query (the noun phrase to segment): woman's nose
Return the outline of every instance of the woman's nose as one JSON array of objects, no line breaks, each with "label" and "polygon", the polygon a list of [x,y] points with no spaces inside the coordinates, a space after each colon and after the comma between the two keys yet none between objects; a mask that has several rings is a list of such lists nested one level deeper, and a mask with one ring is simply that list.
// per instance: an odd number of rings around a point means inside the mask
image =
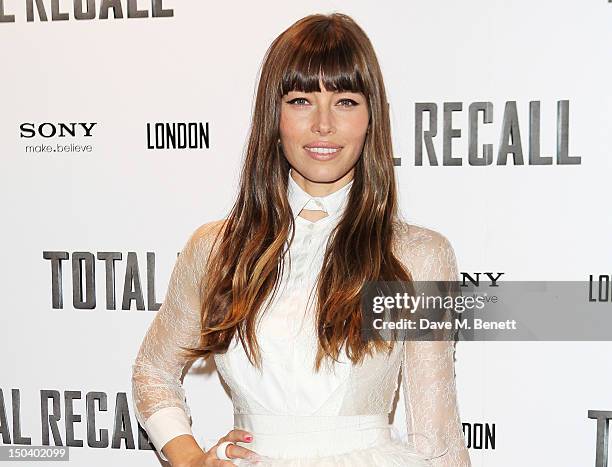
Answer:
[{"label": "woman's nose", "polygon": [[312,127],[312,131],[316,133],[323,134],[333,133],[335,129],[333,118],[330,110],[323,106],[320,106],[314,114],[314,121]]}]

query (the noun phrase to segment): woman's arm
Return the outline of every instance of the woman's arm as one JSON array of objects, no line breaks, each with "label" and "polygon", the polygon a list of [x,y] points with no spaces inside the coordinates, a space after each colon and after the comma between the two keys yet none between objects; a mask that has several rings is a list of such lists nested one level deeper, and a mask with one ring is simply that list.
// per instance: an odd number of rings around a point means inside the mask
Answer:
[{"label": "woman's arm", "polygon": [[[200,318],[200,290],[199,283],[203,273],[210,245],[211,231],[215,223],[210,223],[202,226],[193,233],[184,246],[174,266],[164,301],[147,331],[132,368],[132,395],[135,414],[142,427],[146,430],[151,441],[162,458],[176,464],[184,459],[177,459],[177,450],[185,456],[198,454],[199,447],[192,434],[189,418],[190,414],[181,381],[182,371],[189,361],[181,355],[179,346],[196,346],[199,341],[201,323]],[[177,441],[172,443],[182,449],[173,449],[169,446],[161,452],[170,440]]]},{"label": "woman's arm", "polygon": [[[419,452],[435,456],[445,453],[431,461],[434,467],[458,467],[471,466],[468,452],[465,443],[457,404],[454,361],[455,347],[454,341],[405,341],[402,365],[402,379],[408,434],[414,435],[413,440]],[[457,264],[453,248],[444,236],[436,232],[425,229],[421,233],[418,246],[414,244],[410,267],[414,280],[458,281]]]}]

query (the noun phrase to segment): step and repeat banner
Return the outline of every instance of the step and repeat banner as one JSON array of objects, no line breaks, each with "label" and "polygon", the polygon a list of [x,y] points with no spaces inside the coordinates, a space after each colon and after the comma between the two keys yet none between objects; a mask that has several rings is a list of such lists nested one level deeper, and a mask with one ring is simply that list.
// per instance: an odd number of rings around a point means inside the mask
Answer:
[{"label": "step and repeat banner", "polygon": [[[178,251],[198,225],[225,217],[234,199],[249,126],[259,68],[268,45],[283,30],[307,14],[340,11],[353,17],[371,38],[382,66],[392,117],[394,149],[402,212],[408,221],[442,232],[454,246],[463,279],[474,281],[583,281],[593,288],[583,305],[606,302],[612,314],[612,3],[605,0],[563,1],[442,0],[376,3],[366,1],[256,2],[183,2],[176,0],[0,0],[1,81],[0,116],[0,201],[2,208],[0,288],[4,304],[0,317],[0,445],[69,446],[71,466],[153,466],[161,464],[135,417],[131,399],[131,367],[142,339],[162,301]],[[606,466],[609,420],[612,416],[612,344],[605,340],[533,340],[523,341],[460,342],[457,347],[457,387],[464,433],[474,466]],[[232,402],[211,361],[193,364],[183,379],[198,441],[208,446],[232,428]],[[393,424],[405,431],[403,402],[400,390]],[[584,326],[579,306],[569,326]]]}]

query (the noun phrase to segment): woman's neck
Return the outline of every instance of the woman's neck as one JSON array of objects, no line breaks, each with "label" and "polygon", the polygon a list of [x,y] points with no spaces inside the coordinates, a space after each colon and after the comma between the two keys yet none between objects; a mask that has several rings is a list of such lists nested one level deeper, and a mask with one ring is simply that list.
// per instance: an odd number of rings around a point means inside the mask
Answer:
[{"label": "woman's neck", "polygon": [[314,197],[324,197],[337,191],[349,183],[353,179],[354,169],[352,169],[348,172],[344,176],[333,182],[315,182],[306,178],[296,171],[292,169],[290,171],[290,175],[293,179],[305,192]]}]

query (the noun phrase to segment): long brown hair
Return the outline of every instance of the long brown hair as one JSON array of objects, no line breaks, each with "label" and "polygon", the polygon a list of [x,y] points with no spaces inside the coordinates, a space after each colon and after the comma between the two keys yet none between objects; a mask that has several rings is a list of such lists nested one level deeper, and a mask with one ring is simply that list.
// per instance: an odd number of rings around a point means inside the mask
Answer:
[{"label": "long brown hair", "polygon": [[265,313],[278,289],[287,250],[293,239],[294,221],[287,197],[289,165],[278,142],[281,97],[291,91],[320,92],[319,79],[327,90],[361,92],[367,99],[370,116],[370,128],[365,140],[362,154],[355,166],[354,180],[344,214],[330,235],[317,285],[316,327],[319,343],[315,366],[317,372],[325,356],[337,360],[344,343],[347,356],[356,364],[372,351],[372,346],[378,351],[393,348],[389,342],[363,340],[361,336],[361,290],[366,281],[411,281],[410,274],[393,253],[394,225],[397,221],[397,199],[388,108],[382,75],[373,47],[365,33],[348,15],[335,13],[328,15],[310,15],[298,21],[277,37],[266,52],[260,75],[248,144],[241,174],[239,195],[216,240],[218,245],[208,262],[207,272],[202,279],[201,341],[199,347],[187,349],[190,357],[202,357],[226,351],[236,332],[252,364],[261,368],[261,356],[255,333],[258,313]]}]

